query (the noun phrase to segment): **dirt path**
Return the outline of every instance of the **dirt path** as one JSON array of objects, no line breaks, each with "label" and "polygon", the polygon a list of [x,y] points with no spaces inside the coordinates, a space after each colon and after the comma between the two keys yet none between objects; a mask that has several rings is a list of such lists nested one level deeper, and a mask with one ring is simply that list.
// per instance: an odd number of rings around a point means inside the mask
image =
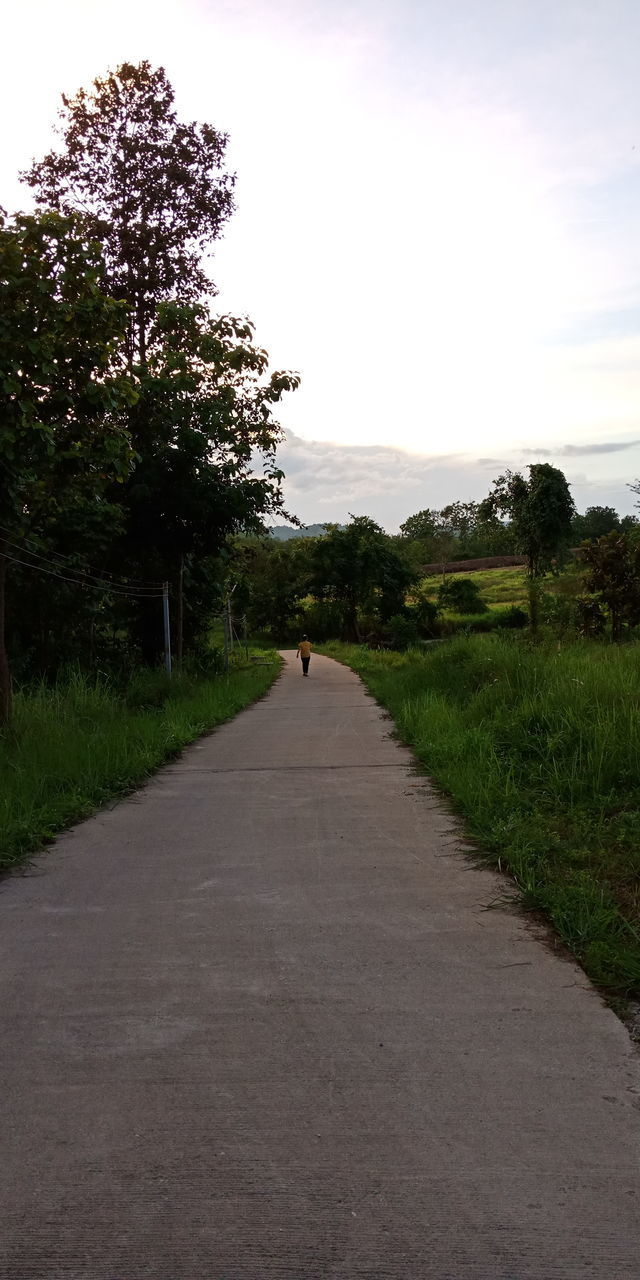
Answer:
[{"label": "dirt path", "polygon": [[387,1280],[637,1280],[640,1275],[640,1070],[625,1031],[571,964],[552,955],[513,913],[483,909],[503,886],[491,873],[475,870],[458,851],[454,826],[425,781],[411,772],[411,755],[387,736],[388,724],[351,671],[314,656],[308,681],[293,661],[267,698],[194,747],[136,796],[78,827],[39,860],[29,874],[0,886],[2,1178],[0,1277],[4,1280],[336,1280],[371,1277]]}]

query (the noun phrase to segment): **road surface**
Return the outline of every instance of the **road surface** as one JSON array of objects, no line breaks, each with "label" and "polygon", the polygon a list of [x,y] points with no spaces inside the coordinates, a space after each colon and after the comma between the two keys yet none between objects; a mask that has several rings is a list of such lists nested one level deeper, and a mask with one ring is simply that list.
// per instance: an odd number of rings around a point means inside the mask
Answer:
[{"label": "road surface", "polygon": [[74,828],[21,876],[0,885],[2,1181],[0,1269],[2,1280],[405,1280],[637,1280],[640,1275],[640,1071],[628,1034],[574,965],[554,954],[512,910],[488,909],[505,884],[464,857],[454,821],[389,732],[390,723],[349,670],[315,655],[307,681],[290,654],[282,677],[265,699],[192,748],[136,795]]}]

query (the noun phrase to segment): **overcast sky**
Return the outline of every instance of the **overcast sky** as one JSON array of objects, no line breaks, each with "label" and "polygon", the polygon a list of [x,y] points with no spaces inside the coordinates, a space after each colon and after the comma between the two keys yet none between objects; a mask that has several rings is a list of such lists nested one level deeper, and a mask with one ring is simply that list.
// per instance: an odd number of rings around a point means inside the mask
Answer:
[{"label": "overcast sky", "polygon": [[183,117],[209,121],[230,134],[229,164],[238,174],[236,213],[213,259],[221,309],[252,315],[275,366],[299,369],[304,382],[280,415],[290,434],[282,453],[289,506],[308,522],[344,518],[347,511],[373,515],[390,529],[419,508],[483,496],[499,469],[547,459],[564,468],[580,508],[599,501],[634,509],[626,483],[640,475],[640,10],[637,0],[177,0],[26,0],[3,18],[0,85],[4,141],[0,170],[0,205],[27,208],[30,196],[16,182],[16,172],[49,146],[59,98],[126,59],[165,65]]}]

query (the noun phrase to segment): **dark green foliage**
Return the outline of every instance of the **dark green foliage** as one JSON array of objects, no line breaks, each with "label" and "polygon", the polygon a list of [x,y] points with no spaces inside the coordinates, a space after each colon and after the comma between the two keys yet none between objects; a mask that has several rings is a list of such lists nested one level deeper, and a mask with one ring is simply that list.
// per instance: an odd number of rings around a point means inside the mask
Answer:
[{"label": "dark green foliage", "polygon": [[[176,588],[181,557],[184,563],[185,644],[189,645],[206,627],[216,600],[216,562],[229,535],[244,529],[260,530],[264,517],[282,509],[281,476],[274,453],[282,432],[272,413],[284,393],[298,385],[295,375],[268,372],[268,354],[254,344],[251,322],[226,316],[212,319],[204,308],[161,302],[150,336],[147,366],[141,380],[140,397],[130,421],[136,463],[121,495],[124,512],[124,533],[114,549],[117,560],[127,562],[134,576],[171,581]],[[145,605],[123,610],[126,626],[136,639],[146,660],[156,658],[160,636],[155,619]]]},{"label": "dark green foliage", "polygon": [[[237,584],[239,607],[247,611],[253,630],[269,633],[275,641],[283,641],[294,636],[301,626],[300,618],[303,602],[308,594],[311,569],[312,541],[304,538],[281,541],[252,538],[242,538],[235,541],[229,573]],[[317,622],[309,621],[305,628],[318,639],[322,638]]]},{"label": "dark green foliage", "polygon": [[[17,440],[9,414],[2,449],[20,449],[22,490],[8,504],[22,513],[19,532],[38,539],[31,549],[77,573],[96,564],[102,577],[126,579],[131,595],[96,594],[24,566],[18,570],[12,592],[11,644],[22,673],[54,675],[68,661],[115,670],[142,660],[155,663],[162,641],[159,604],[141,584],[170,582],[173,635],[179,651],[198,650],[225,588],[225,543],[238,530],[260,531],[264,520],[282,511],[281,474],[274,456],[281,432],[272,411],[284,392],[298,384],[295,375],[267,372],[267,354],[255,345],[249,321],[213,316],[200,300],[215,293],[202,261],[232,209],[232,180],[222,171],[226,138],[207,124],[181,123],[175,114],[172,89],[163,70],[144,63],[125,64],[62,104],[59,150],[44,157],[26,175],[39,205],[58,211],[19,223],[3,241],[3,276],[9,280],[2,303],[0,366],[23,434],[31,411],[30,387],[38,390],[31,437]],[[16,251],[19,235],[31,237],[28,259]],[[0,525],[7,510],[7,476],[0,497]],[[9,687],[0,645],[0,690]],[[44,311],[56,305],[61,324]]]},{"label": "dark green foliage", "polygon": [[462,502],[456,501],[439,510],[425,509],[408,518],[401,526],[401,542],[405,544],[412,561],[420,564],[440,562],[444,565],[452,559],[480,558],[495,555],[508,555],[515,551],[514,534],[510,527],[476,502]]},{"label": "dark green foliage", "polygon": [[412,607],[412,613],[416,620],[418,627],[419,633],[427,637],[435,634],[435,628],[440,611],[438,605],[421,594],[417,594],[414,599],[414,603]]},{"label": "dark green foliage", "polygon": [[481,505],[481,513],[488,519],[501,516],[509,518],[518,550],[527,557],[529,577],[535,578],[554,568],[563,561],[571,541],[572,521],[575,514],[575,507],[563,472],[549,464],[534,464],[529,467],[529,480],[525,479],[520,473],[508,471],[497,479],[489,496]]},{"label": "dark green foliage", "polygon": [[595,597],[580,597],[577,601],[577,614],[580,631],[585,637],[594,639],[601,638],[605,633],[607,618],[601,603]]},{"label": "dark green foliage", "polygon": [[480,595],[479,589],[471,579],[456,576],[449,578],[440,585],[438,592],[438,603],[441,609],[449,609],[455,612],[480,614],[488,610]]},{"label": "dark green foliage", "polygon": [[21,216],[0,223],[0,565],[0,723],[10,712],[10,679],[4,643],[4,589],[9,557],[30,559],[21,549],[26,536],[37,551],[47,547],[47,530],[70,506],[76,513],[91,506],[107,524],[112,515],[104,505],[107,482],[125,478],[131,463],[130,441],[123,410],[134,402],[137,393],[124,374],[119,354],[126,323],[126,309],[101,292],[102,266],[98,245],[88,241],[77,221],[50,213],[36,217]]},{"label": "dark green foliage", "polygon": [[390,642],[393,648],[402,651],[416,644],[418,640],[418,627],[415,619],[405,614],[397,614],[389,619],[385,629],[388,633]]},{"label": "dark green foliage", "polygon": [[612,532],[596,541],[584,544],[581,550],[581,557],[587,568],[585,583],[587,590],[595,594],[600,604],[606,606],[611,622],[612,638],[617,641],[622,638],[624,627],[634,627],[640,624],[640,541],[626,533]]},{"label": "dark green foliage", "polygon": [[403,610],[406,592],[414,576],[411,569],[395,549],[392,541],[375,522],[367,517],[352,517],[350,524],[344,528],[330,527],[327,536],[314,542],[312,556],[311,590],[318,600],[328,600],[340,605],[342,610],[342,633],[345,638],[361,639],[359,612],[374,613],[383,621]]},{"label": "dark green foliage", "polygon": [[294,624],[289,626],[286,635],[293,640],[297,641],[301,634],[307,634],[316,643],[334,639],[341,631],[343,619],[343,612],[340,604],[329,600],[306,600],[297,611]]},{"label": "dark green foliage", "polygon": [[587,508],[583,514],[576,514],[573,518],[571,528],[572,539],[576,546],[586,540],[597,539],[611,532],[620,528],[621,523],[619,515],[614,508],[606,506],[592,506]]},{"label": "dark green foliage", "polygon": [[528,625],[528,616],[525,610],[516,605],[513,605],[501,610],[493,610],[494,614],[498,616],[497,626],[507,629],[514,630],[522,629]]}]

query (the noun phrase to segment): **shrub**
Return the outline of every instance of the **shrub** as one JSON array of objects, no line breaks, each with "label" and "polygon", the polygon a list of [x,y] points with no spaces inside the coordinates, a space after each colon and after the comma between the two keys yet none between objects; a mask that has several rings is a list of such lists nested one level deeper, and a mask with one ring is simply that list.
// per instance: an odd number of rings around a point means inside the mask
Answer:
[{"label": "shrub", "polygon": [[497,626],[501,628],[516,629],[524,629],[528,624],[529,619],[526,611],[518,606],[514,605],[500,610],[493,611],[497,617]]},{"label": "shrub", "polygon": [[415,618],[418,628],[420,634],[427,637],[437,635],[438,631],[438,619],[440,610],[434,601],[421,597],[416,603],[411,612]]},{"label": "shrub", "polygon": [[477,585],[469,578],[456,578],[447,579],[442,583],[438,592],[438,602],[441,608],[446,608],[458,613],[477,615],[488,611],[487,606],[482,599]]},{"label": "shrub", "polygon": [[386,625],[387,632],[392,645],[395,649],[404,650],[416,644],[418,639],[418,628],[414,618],[400,614],[391,617]]}]

